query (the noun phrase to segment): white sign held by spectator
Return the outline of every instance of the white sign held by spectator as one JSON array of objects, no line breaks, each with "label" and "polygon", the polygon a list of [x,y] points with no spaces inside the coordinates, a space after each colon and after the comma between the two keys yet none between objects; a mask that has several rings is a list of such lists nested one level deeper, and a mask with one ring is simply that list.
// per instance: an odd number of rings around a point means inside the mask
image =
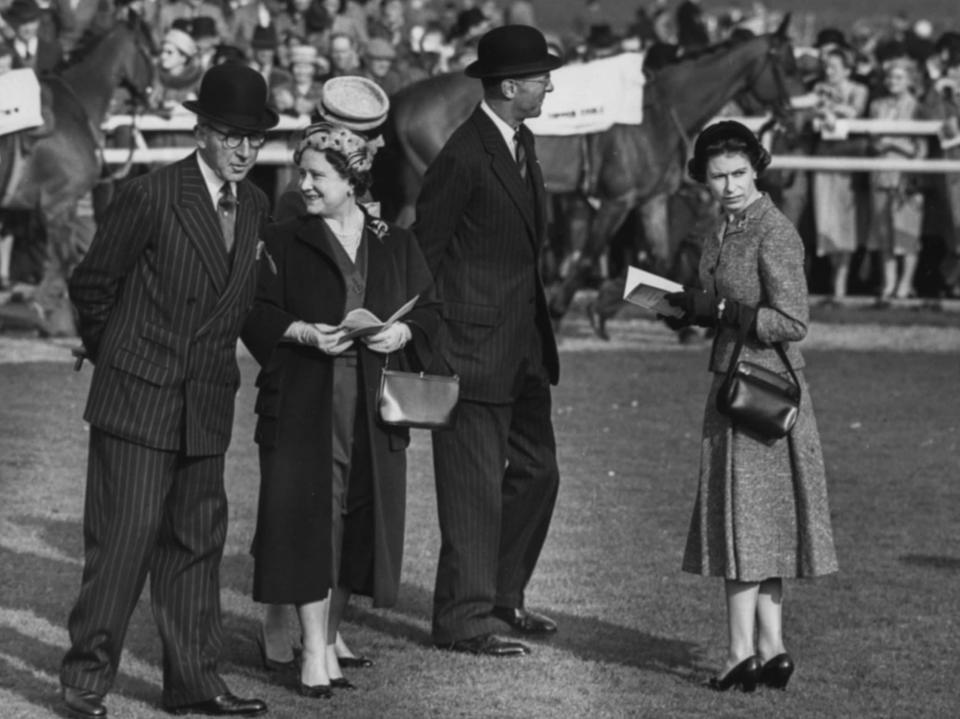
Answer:
[{"label": "white sign held by spectator", "polygon": [[532,132],[538,135],[571,135],[606,131],[614,124],[638,124],[642,123],[644,75],[642,71],[643,53],[630,52],[581,64],[570,64],[553,71],[551,77],[554,90],[545,97],[541,116],[525,121]]},{"label": "white sign held by spectator", "polygon": [[0,136],[43,124],[40,101],[40,84],[34,71],[29,67],[10,71],[0,76]]}]

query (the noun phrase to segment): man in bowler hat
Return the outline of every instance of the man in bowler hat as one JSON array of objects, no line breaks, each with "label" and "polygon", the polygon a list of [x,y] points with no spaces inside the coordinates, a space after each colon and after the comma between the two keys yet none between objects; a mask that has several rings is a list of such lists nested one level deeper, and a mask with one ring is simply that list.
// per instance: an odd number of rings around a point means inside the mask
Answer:
[{"label": "man in bowler hat", "polygon": [[549,635],[557,630],[553,620],[524,608],[524,593],[547,533],[559,485],[554,432],[551,420],[551,384],[558,382],[558,354],[537,262],[546,227],[545,192],[532,134],[522,121],[539,115],[546,93],[552,90],[550,72],[563,62],[548,52],[544,36],[531,26],[509,25],[492,30],[479,39],[477,60],[465,69],[467,75],[482,80],[483,100],[470,117],[456,130],[427,171],[417,205],[415,231],[439,287],[445,320],[444,355],[461,382],[461,396],[454,429],[433,434],[433,452],[441,541],[434,599],[432,632],[434,644],[443,649],[500,657],[528,654],[529,646],[496,633],[509,630],[522,636]]},{"label": "man in bowler hat", "polygon": [[69,287],[87,357],[95,366],[84,418],[91,425],[84,519],[85,562],[79,596],[68,621],[71,644],[61,667],[62,697],[72,717],[106,717],[103,699],[116,677],[128,623],[148,576],[153,610],[163,646],[163,706],[173,714],[254,715],[267,711],[263,701],[233,696],[216,670],[222,644],[219,569],[228,524],[223,472],[240,378],[235,344],[254,295],[258,235],[268,213],[268,198],[246,178],[277,115],[267,107],[267,87],[261,75],[244,65],[228,63],[211,68],[202,78],[198,99],[183,104],[197,115],[196,150],[185,159],[122,184],[86,255],[71,277]]}]

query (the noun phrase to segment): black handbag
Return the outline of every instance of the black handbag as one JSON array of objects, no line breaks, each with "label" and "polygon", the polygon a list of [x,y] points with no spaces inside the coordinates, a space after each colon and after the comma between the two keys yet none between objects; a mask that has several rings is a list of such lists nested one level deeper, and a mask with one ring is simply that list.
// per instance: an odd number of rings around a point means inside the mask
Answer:
[{"label": "black handbag", "polygon": [[782,343],[773,344],[775,349],[790,373],[792,381],[775,372],[751,362],[740,361],[739,358],[748,328],[741,328],[725,378],[717,392],[716,405],[719,412],[730,418],[733,423],[765,439],[778,439],[787,435],[797,420],[801,395],[799,381],[788,359]]},{"label": "black handbag", "polygon": [[459,378],[457,374],[443,375],[389,369],[389,355],[387,355],[382,369],[377,398],[377,406],[380,419],[386,424],[394,426],[428,429],[432,430],[447,429],[453,426],[454,412],[459,396]]}]

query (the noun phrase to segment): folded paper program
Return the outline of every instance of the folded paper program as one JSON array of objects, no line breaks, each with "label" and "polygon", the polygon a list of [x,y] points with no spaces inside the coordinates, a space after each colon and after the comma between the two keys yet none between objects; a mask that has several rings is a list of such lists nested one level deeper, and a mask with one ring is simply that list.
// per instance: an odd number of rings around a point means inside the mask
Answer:
[{"label": "folded paper program", "polygon": [[630,266],[628,270],[624,291],[623,299],[634,304],[645,308],[667,317],[678,317],[684,314],[682,310],[667,303],[663,296],[670,293],[683,291],[684,287],[677,283],[649,272]]},{"label": "folded paper program", "polygon": [[349,311],[340,324],[339,329],[346,331],[341,341],[342,342],[377,333],[393,324],[409,312],[415,305],[420,296],[416,295],[398,309],[386,320],[382,320],[365,308],[359,308]]}]

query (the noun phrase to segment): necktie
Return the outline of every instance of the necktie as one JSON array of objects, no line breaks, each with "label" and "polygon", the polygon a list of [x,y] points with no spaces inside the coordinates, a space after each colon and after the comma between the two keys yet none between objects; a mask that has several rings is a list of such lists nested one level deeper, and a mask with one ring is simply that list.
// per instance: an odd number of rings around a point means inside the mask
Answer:
[{"label": "necktie", "polygon": [[515,132],[514,137],[516,152],[516,161],[521,175],[525,180],[527,177],[527,167],[526,150],[522,140],[521,132],[521,128],[519,125]]},{"label": "necktie", "polygon": [[227,252],[231,252],[234,244],[236,212],[237,203],[236,198],[232,191],[230,183],[226,181],[221,188],[218,203],[218,216]]}]

